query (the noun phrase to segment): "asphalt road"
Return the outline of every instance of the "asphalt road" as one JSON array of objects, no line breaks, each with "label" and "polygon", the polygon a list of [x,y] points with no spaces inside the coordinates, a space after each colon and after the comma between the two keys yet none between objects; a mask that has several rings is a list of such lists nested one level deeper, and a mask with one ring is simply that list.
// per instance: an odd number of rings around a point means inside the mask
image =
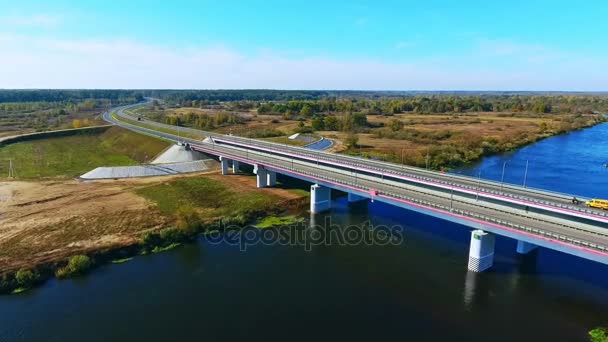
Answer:
[{"label": "asphalt road", "polygon": [[[355,167],[350,170],[341,169],[310,160],[293,158],[289,156],[243,147],[238,147],[215,143],[205,143],[200,140],[181,137],[181,141],[191,144],[194,148],[214,154],[259,163],[285,173],[295,173],[314,182],[316,180],[334,183],[340,186],[365,192],[374,189],[378,191],[378,200],[389,199],[403,200],[467,217],[473,220],[496,224],[517,230],[521,230],[553,239],[564,241],[574,245],[584,246],[603,251],[608,247],[608,235],[606,230],[589,224],[552,216],[533,213],[509,206],[470,198],[465,193],[437,188],[427,188],[390,178],[384,179],[372,174],[358,174]],[[177,142],[177,136],[113,119],[109,110],[103,117],[108,121],[129,129]],[[227,139],[224,135],[211,134],[218,139]],[[117,112],[124,114],[124,110],[130,106],[120,108]],[[150,126],[166,128],[163,124]],[[250,140],[246,139],[247,144],[252,144]],[[151,122],[145,121],[146,126]]]},{"label": "asphalt road", "polygon": [[[384,179],[374,175],[358,174],[354,167],[352,170],[339,169],[313,161],[298,159],[283,155],[242,147],[229,146],[215,143],[205,143],[200,140],[181,137],[179,140],[189,143],[196,149],[210,153],[262,164],[281,172],[296,174],[313,182],[318,181],[333,183],[339,186],[366,192],[373,188],[378,191],[378,200],[402,200],[441,210],[446,213],[454,213],[470,219],[523,231],[544,237],[595,250],[606,251],[608,247],[608,235],[606,230],[586,223],[529,212],[506,205],[475,200],[455,191],[446,193],[444,189],[430,189],[388,178]],[[104,119],[123,127],[143,133],[174,141],[178,140],[178,136],[114,119],[109,111],[104,114]],[[118,109],[117,113],[123,113],[125,109],[133,106],[126,106]],[[212,134],[215,138],[226,139],[223,135]],[[154,127],[168,128],[162,125],[150,125]],[[148,121],[142,123],[149,125]]]},{"label": "asphalt road", "polygon": [[[180,127],[179,132],[193,134],[202,138],[208,136],[212,137],[218,142],[254,148],[265,149],[274,153],[316,162],[324,162],[349,168],[363,172],[373,173],[383,177],[391,177],[405,182],[420,183],[426,186],[464,193],[473,194],[480,197],[545,210],[558,212],[562,214],[575,216],[608,224],[608,212],[587,207],[582,203],[574,206],[571,201],[575,197],[582,202],[589,200],[584,197],[529,188],[469,177],[445,173],[373,160],[321,151],[315,151],[293,146],[233,136],[218,134],[190,128]],[[142,104],[137,104],[119,108],[116,114],[126,120],[138,120],[124,111]],[[144,119],[140,123],[160,128],[175,130],[176,127]]]}]

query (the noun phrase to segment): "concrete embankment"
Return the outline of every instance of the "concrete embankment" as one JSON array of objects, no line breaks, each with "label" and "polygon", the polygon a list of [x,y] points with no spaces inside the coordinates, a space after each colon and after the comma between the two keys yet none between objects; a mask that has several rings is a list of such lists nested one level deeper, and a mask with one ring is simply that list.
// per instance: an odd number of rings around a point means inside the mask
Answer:
[{"label": "concrete embankment", "polygon": [[114,167],[99,167],[79,177],[86,180],[105,179],[144,177],[171,175],[186,173],[200,172],[212,169],[218,165],[216,161],[199,152],[192,150],[185,146],[176,144],[171,146],[153,160],[151,164],[145,165]]},{"label": "concrete embankment", "polygon": [[79,177],[84,180],[105,179],[123,178],[144,177],[171,175],[185,173],[189,173],[205,171],[213,168],[216,162],[212,160],[200,160],[196,161],[177,163],[157,164],[117,167],[99,167]]}]

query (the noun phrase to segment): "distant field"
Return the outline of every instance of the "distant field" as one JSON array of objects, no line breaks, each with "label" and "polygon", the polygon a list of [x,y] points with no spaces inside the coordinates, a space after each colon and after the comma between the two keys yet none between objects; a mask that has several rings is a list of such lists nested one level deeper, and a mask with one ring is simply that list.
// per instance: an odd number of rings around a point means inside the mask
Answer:
[{"label": "distant field", "polygon": [[8,174],[8,159],[12,159],[17,178],[22,179],[53,178],[51,177],[69,178],[78,176],[90,170],[100,166],[120,166],[135,165],[150,160],[168,146],[167,142],[116,127],[113,127],[103,133],[87,134],[36,140],[12,144],[0,148],[0,178],[6,178]]}]

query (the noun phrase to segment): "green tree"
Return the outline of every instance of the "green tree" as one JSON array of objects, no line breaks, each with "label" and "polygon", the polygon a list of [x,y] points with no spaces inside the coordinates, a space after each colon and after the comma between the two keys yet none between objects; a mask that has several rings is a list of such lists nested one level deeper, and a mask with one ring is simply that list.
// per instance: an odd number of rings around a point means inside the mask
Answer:
[{"label": "green tree", "polygon": [[305,105],[304,105],[300,111],[300,115],[304,117],[308,117],[312,116],[313,112],[312,108],[307,104]]},{"label": "green tree", "polygon": [[339,124],[338,120],[335,116],[331,115],[330,116],[326,116],[324,119],[324,125],[325,129],[331,131],[335,131],[339,129]]},{"label": "green tree", "polygon": [[391,130],[395,132],[400,130],[402,129],[404,125],[403,122],[396,118],[391,120],[389,126]]},{"label": "green tree", "polygon": [[19,286],[24,287],[29,287],[33,286],[38,279],[39,277],[37,273],[27,269],[21,269],[15,274],[15,278]]},{"label": "green tree", "polygon": [[313,117],[312,124],[311,123],[313,130],[318,131],[324,130],[325,128],[325,123],[323,118],[318,116],[314,118]]},{"label": "green tree", "polygon": [[358,128],[367,126],[368,124],[367,120],[367,116],[363,113],[356,113],[352,115],[353,125]]}]

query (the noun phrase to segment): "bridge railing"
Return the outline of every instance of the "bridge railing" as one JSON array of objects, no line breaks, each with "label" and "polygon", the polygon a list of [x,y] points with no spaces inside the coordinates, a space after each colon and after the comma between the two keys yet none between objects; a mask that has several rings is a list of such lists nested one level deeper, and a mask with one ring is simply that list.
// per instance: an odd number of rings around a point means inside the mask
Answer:
[{"label": "bridge railing", "polygon": [[[379,197],[383,196],[390,198],[400,199],[427,207],[438,209],[446,212],[453,213],[505,227],[511,228],[520,231],[569,243],[575,245],[604,252],[608,252],[608,247],[606,246],[574,238],[564,235],[546,231],[540,229],[514,223],[458,208],[450,207],[436,203],[415,198],[387,191],[379,190],[375,190]],[[310,172],[287,165],[287,168],[295,172],[326,180],[337,184],[341,184],[347,187],[356,189],[363,192],[369,192],[371,188],[361,184],[340,179],[333,177],[329,177]],[[569,228],[596,235],[606,237],[608,235],[573,227],[567,227]]]},{"label": "bridge railing", "polygon": [[[431,173],[435,176],[445,177],[445,175],[441,175],[431,171],[419,168],[415,168],[410,166],[399,167],[398,165],[389,163],[345,155],[340,155],[323,151],[318,151],[298,149],[292,146],[271,142],[255,140],[236,136],[218,134],[184,127],[179,128],[185,132],[191,132],[197,134],[204,134],[211,137],[236,140],[246,143],[253,143],[259,145],[272,146],[284,150],[297,152],[300,155],[313,159],[322,160],[328,162],[339,162],[356,168],[361,167],[361,163],[365,163],[365,167],[376,171],[381,174],[385,174],[387,167],[391,169],[391,174],[399,175],[428,182],[431,182],[447,186],[459,188],[477,192],[481,195],[488,194],[500,196],[509,198],[573,211],[608,218],[608,213],[566,204],[519,195],[508,192],[495,190],[448,181],[435,177],[422,176],[404,172],[406,170]],[[479,180],[478,178],[462,175],[449,174],[449,177],[464,179],[470,182],[480,182],[488,185],[499,186],[516,190],[523,190],[536,192],[540,194],[558,196],[563,200],[572,197],[572,195],[528,187],[522,188],[508,184],[500,183],[489,180]],[[154,126],[163,127],[165,126],[174,128],[174,126],[156,122],[150,121]],[[128,107],[135,107],[136,105],[125,106]]]}]

